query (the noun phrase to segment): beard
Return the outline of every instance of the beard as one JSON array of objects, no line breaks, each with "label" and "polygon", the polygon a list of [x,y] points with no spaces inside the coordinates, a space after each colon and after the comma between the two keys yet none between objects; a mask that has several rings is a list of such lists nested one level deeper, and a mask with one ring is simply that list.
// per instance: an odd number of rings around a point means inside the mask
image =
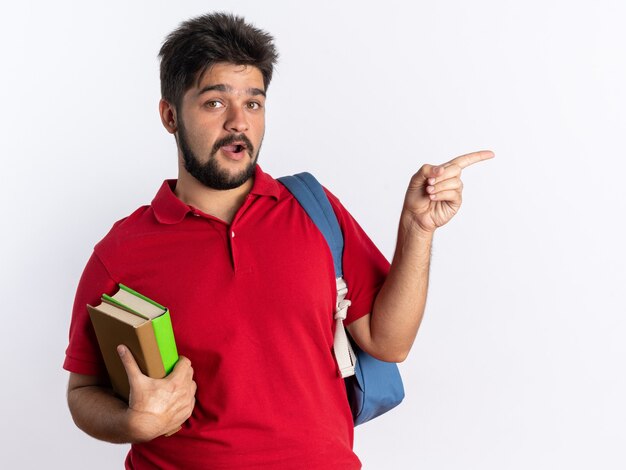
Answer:
[{"label": "beard", "polygon": [[[204,185],[212,189],[221,190],[228,190],[238,188],[254,176],[261,143],[255,155],[255,149],[250,141],[244,134],[232,135],[227,136],[215,142],[212,148],[207,162],[203,163],[199,160],[197,156],[192,150],[189,144],[186,132],[182,119],[179,118],[178,127],[178,144],[183,157],[184,165],[185,169],[195,178]],[[244,151],[248,154],[250,161],[246,168],[235,174],[231,174],[227,170],[220,168],[216,155],[222,146],[229,145],[235,142],[243,142],[247,145]]]}]

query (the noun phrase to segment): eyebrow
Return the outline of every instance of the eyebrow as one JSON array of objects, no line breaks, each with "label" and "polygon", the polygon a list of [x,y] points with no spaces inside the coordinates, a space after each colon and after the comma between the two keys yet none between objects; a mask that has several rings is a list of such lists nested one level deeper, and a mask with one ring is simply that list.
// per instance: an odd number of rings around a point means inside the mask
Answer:
[{"label": "eyebrow", "polygon": [[[198,92],[198,96],[210,91],[218,91],[231,93],[235,91],[231,86],[222,84],[216,84],[214,85],[209,85],[204,87]],[[264,90],[257,88],[249,88],[245,90],[246,94],[253,96],[262,95],[260,96],[266,97],[266,94]]]}]

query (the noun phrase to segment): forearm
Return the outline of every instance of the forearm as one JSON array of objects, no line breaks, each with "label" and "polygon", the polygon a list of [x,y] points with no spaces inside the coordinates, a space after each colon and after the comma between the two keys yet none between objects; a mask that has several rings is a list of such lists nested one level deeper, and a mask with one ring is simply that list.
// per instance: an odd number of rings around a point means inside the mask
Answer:
[{"label": "forearm", "polygon": [[407,215],[403,215],[399,225],[397,245],[389,273],[375,301],[370,321],[371,343],[381,356],[399,362],[405,359],[413,343],[422,319],[426,302],[433,232],[428,232],[421,229]]},{"label": "forearm", "polygon": [[68,405],[75,423],[84,432],[97,439],[113,443],[129,443],[134,441],[129,428],[128,409],[126,404],[115,396],[109,389],[96,385],[89,385],[68,390]]},{"label": "forearm", "polygon": [[73,418],[77,426],[92,437],[114,443],[132,443],[145,442],[163,435],[170,435],[178,431],[183,423],[191,416],[195,403],[196,384],[193,378],[193,370],[190,360],[181,355],[173,370],[166,378],[154,379],[143,374],[129,350],[125,346],[119,345],[118,352],[129,378],[130,390],[129,405],[119,399],[95,377],[81,374],[71,373],[68,385],[68,404]]},{"label": "forearm", "polygon": [[164,433],[154,426],[155,416],[149,413],[141,413],[129,408],[127,404],[116,396],[111,389],[94,382],[89,376],[83,376],[76,374],[71,374],[67,397],[70,411],[76,425],[87,434],[97,439],[113,443],[135,443],[149,441]]}]

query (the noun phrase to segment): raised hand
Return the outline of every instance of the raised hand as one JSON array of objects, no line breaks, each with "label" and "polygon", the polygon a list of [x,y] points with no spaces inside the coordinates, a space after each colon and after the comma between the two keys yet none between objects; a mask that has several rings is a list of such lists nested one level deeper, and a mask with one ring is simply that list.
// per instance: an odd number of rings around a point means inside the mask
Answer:
[{"label": "raised hand", "polygon": [[130,387],[128,414],[129,426],[138,441],[147,441],[163,435],[170,435],[179,430],[181,425],[190,417],[195,403],[196,384],[193,378],[193,371],[190,360],[181,355],[178,361],[171,373],[163,379],[154,379],[147,376],[142,373],[130,351],[125,346],[119,345],[118,352],[128,375]]},{"label": "raised hand", "polygon": [[462,155],[441,165],[423,165],[417,173],[412,177],[406,195],[404,204],[403,215],[407,215],[422,231],[431,232],[447,223],[457,212],[461,205],[463,184],[460,177],[463,169],[475,163],[495,157],[493,152],[485,150]]}]

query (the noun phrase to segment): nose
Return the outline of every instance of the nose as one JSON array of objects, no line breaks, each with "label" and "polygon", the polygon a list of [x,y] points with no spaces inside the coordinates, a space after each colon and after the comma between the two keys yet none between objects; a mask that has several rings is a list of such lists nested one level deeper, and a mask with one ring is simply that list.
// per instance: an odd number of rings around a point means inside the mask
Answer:
[{"label": "nose", "polygon": [[239,107],[232,107],[228,110],[224,126],[225,130],[232,132],[243,132],[248,130],[249,125],[246,114],[245,115],[245,110]]}]

